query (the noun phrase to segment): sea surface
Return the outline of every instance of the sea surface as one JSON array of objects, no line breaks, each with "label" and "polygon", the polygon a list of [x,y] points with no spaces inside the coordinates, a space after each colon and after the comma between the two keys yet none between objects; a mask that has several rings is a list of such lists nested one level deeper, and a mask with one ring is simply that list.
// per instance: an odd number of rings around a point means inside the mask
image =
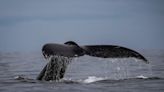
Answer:
[{"label": "sea surface", "polygon": [[57,81],[39,81],[35,79],[48,61],[45,60],[40,52],[20,53],[16,52],[8,53],[0,53],[0,92],[164,92],[164,50],[145,50],[140,52],[149,60],[149,64],[144,63],[143,61],[137,60],[133,58],[113,59],[105,59],[93,57],[85,56],[78,58],[73,59],[69,65],[65,75],[64,79]]}]

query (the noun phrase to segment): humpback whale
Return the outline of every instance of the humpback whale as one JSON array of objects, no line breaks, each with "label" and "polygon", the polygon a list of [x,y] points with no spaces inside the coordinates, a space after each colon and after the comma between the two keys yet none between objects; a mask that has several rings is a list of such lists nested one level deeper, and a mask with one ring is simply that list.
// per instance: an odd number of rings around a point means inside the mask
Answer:
[{"label": "humpback whale", "polygon": [[52,80],[59,80],[63,78],[68,64],[69,64],[74,57],[78,57],[82,56],[87,55],[95,57],[106,58],[127,58],[131,57],[142,60],[143,61],[146,63],[149,63],[147,59],[139,53],[131,49],[125,47],[113,45],[88,45],[80,46],[76,43],[72,41],[68,41],[63,44],[51,43],[45,44],[42,49],[42,51],[44,58],[49,60],[50,61],[43,69],[40,73],[37,78],[39,80],[43,80],[47,81]]}]

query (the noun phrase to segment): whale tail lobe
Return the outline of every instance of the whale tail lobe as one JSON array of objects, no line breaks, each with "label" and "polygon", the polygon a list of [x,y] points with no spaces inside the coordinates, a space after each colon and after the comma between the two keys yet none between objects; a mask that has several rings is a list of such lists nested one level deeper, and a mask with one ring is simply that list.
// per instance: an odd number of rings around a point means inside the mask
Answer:
[{"label": "whale tail lobe", "polygon": [[145,62],[145,63],[149,63],[147,59],[139,53],[135,51],[128,48],[123,47],[119,46],[111,45],[93,45],[88,46],[84,46],[83,48],[86,52],[86,54],[91,56],[105,58],[130,58],[130,57],[139,59]]}]

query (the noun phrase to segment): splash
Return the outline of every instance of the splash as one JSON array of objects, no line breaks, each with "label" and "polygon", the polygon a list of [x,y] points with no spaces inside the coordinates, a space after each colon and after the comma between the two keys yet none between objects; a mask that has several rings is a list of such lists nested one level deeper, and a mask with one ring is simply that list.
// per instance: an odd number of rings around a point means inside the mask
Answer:
[{"label": "splash", "polygon": [[139,75],[139,76],[136,77],[138,78],[145,79],[149,78],[143,75]]},{"label": "splash", "polygon": [[[119,80],[120,79],[124,79],[133,78],[137,76],[138,75],[144,75],[145,77],[145,64],[140,63],[137,59],[132,58],[128,59],[126,58],[120,59],[116,58],[108,59],[93,58],[93,57],[91,58],[87,56],[84,57],[80,59],[78,58],[73,58],[73,61],[80,61],[80,63],[75,63],[79,65],[73,65],[75,66],[79,66],[74,68],[76,72],[77,73],[78,73],[76,69],[80,67],[79,72],[80,70],[80,73],[84,74],[84,76],[80,74],[80,76],[77,74],[77,76],[73,75],[73,76],[76,76],[71,79],[85,78],[83,77],[89,76],[84,82],[91,82],[95,80],[99,80],[99,77],[100,77],[101,80],[101,77],[113,79]],[[63,78],[68,65],[72,60],[72,58],[70,58],[62,56],[51,56],[51,57],[47,59],[49,61],[42,71],[39,75],[37,79],[39,80],[43,80],[48,81],[53,80],[58,81]],[[91,68],[86,68],[91,66],[89,62],[93,63]],[[82,69],[85,64],[86,69],[82,70],[80,69]],[[105,61],[100,63],[102,64],[99,64],[100,62],[98,61]],[[71,75],[68,75],[68,79],[70,76]],[[141,71],[139,72],[134,72],[136,71]],[[98,76],[98,77],[92,77],[94,76]],[[132,62],[132,61],[136,61],[137,62]],[[100,69],[97,71],[96,70],[96,69]],[[87,61],[87,62],[83,62],[83,61]],[[84,65],[80,65],[83,64],[84,63]],[[84,71],[88,70],[87,71],[87,72]],[[90,76],[91,74],[93,76]],[[67,79],[67,74],[66,77]],[[82,61],[83,63],[81,63]],[[144,71],[143,69],[144,67]],[[95,70],[96,72],[94,72]],[[103,64],[105,65],[102,65]],[[101,68],[98,68],[99,67]],[[68,69],[69,71],[69,68]]]},{"label": "splash", "polygon": [[82,83],[92,83],[98,81],[105,80],[106,78],[99,77],[93,76],[89,76],[88,78],[82,81]]},{"label": "splash", "polygon": [[[109,61],[103,66],[106,67],[110,67],[104,71],[110,70],[112,72],[108,72],[111,74],[106,74],[106,73],[104,74],[108,75],[109,78],[116,79],[116,80],[119,79],[124,79],[133,78],[139,75],[148,76],[152,77],[153,74],[151,68],[152,70],[151,65],[152,64],[144,64],[141,62],[139,61],[142,61],[134,58],[125,58],[119,59],[115,58],[117,59],[108,59],[104,61]],[[131,62],[134,61],[136,62]],[[136,72],[137,71],[139,72]]]}]

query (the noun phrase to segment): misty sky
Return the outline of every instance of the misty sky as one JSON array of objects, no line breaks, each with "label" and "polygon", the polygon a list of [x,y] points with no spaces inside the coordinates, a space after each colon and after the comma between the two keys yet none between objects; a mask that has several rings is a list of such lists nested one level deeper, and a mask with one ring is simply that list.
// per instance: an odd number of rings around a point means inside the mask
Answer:
[{"label": "misty sky", "polygon": [[6,52],[19,51],[40,51],[42,47],[45,43],[63,43],[67,41],[72,40],[76,42],[81,45],[88,44],[112,44],[119,45],[127,47],[134,49],[164,49],[164,0],[0,0],[0,51]]}]

